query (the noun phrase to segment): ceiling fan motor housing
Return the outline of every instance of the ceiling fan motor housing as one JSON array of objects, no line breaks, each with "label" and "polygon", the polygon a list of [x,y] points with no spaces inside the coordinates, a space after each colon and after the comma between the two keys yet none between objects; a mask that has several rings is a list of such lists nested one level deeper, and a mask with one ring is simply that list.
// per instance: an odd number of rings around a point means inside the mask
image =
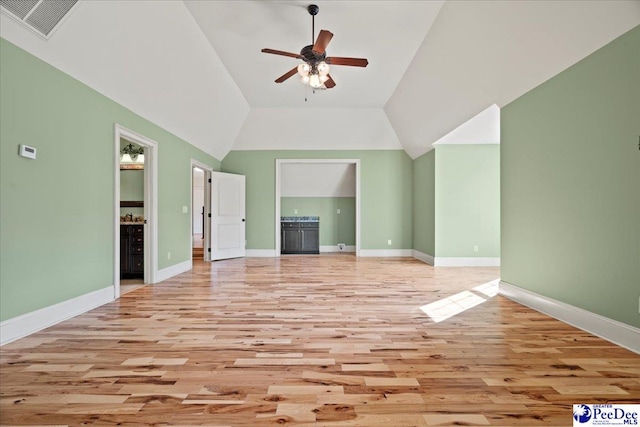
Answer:
[{"label": "ceiling fan motor housing", "polygon": [[307,45],[300,51],[300,55],[302,56],[304,61],[308,63],[312,66],[314,66],[318,63],[324,61],[326,57],[326,53],[319,54],[313,51],[313,45]]}]

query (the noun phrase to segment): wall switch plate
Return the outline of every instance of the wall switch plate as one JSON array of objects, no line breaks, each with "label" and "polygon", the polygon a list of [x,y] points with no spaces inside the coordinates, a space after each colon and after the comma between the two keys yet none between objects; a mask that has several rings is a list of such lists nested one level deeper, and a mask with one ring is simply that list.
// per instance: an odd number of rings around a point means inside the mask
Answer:
[{"label": "wall switch plate", "polygon": [[478,252],[479,250],[479,249],[478,245],[474,245],[473,250],[475,251],[473,252]]},{"label": "wall switch plate", "polygon": [[392,240],[390,238],[388,241],[388,245],[391,245],[392,244]]},{"label": "wall switch plate", "polygon": [[183,206],[182,208],[182,212],[184,213],[188,213],[188,208],[187,206]]},{"label": "wall switch plate", "polygon": [[171,257],[171,252],[169,252],[171,251],[167,252],[167,259],[169,259],[170,261]]},{"label": "wall switch plate", "polygon": [[298,214],[298,209],[294,209],[294,214]]},{"label": "wall switch plate", "polygon": [[337,210],[337,214],[340,214],[341,212],[339,208]]},{"label": "wall switch plate", "polygon": [[26,158],[32,159],[36,159],[36,148],[25,145],[20,143],[19,148],[19,155]]}]

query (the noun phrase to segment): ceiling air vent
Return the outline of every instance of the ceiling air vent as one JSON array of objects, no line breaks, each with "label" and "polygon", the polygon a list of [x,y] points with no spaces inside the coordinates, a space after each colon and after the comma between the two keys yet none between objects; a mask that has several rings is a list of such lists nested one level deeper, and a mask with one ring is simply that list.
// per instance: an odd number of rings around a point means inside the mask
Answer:
[{"label": "ceiling air vent", "polygon": [[48,39],[79,2],[79,0],[0,0],[1,11],[6,14],[26,27],[42,37]]}]

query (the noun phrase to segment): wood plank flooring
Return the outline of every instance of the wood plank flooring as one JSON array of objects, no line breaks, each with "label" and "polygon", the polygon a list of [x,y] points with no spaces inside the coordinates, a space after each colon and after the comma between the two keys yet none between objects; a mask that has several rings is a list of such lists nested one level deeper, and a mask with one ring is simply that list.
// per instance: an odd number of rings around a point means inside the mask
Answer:
[{"label": "wood plank flooring", "polygon": [[196,263],[194,270],[162,283],[133,290],[115,302],[0,348],[0,425],[83,425],[329,426],[400,427],[444,425],[572,426],[572,403],[640,402],[640,356],[496,295],[492,282],[500,276],[497,268],[436,268],[411,259],[361,258],[344,255],[289,256],[278,259],[236,259],[209,264]]}]

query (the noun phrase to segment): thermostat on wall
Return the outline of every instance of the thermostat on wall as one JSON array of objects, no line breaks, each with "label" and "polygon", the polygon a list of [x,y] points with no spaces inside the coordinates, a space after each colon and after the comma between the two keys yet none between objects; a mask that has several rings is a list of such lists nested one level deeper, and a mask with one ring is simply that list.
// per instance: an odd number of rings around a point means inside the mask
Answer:
[{"label": "thermostat on wall", "polygon": [[36,148],[21,144],[19,147],[19,154],[20,156],[32,159],[36,159]]}]

